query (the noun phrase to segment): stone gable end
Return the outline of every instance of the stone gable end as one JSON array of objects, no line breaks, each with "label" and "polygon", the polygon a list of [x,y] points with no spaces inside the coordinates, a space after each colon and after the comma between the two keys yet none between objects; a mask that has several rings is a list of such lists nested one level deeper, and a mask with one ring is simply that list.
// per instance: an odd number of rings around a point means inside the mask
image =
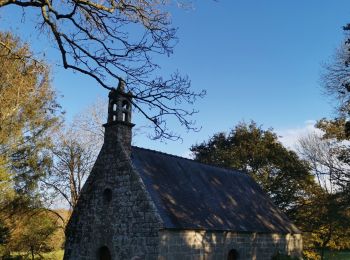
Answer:
[{"label": "stone gable end", "polygon": [[108,249],[112,259],[130,259],[136,256],[149,259],[155,259],[158,254],[159,238],[158,230],[162,227],[162,223],[153,203],[150,198],[139,175],[135,172],[125,152],[118,142],[113,142],[104,144],[92,171],[81,193],[78,204],[73,212],[72,216],[66,230],[67,241],[66,242],[64,259],[72,259],[76,260],[81,259],[98,259],[101,249]]}]

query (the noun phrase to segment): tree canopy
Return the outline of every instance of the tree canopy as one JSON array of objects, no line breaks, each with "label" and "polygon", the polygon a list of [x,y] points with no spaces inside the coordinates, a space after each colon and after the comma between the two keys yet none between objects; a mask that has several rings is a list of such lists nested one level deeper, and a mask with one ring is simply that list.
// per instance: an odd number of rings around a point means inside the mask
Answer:
[{"label": "tree canopy", "polygon": [[43,63],[32,60],[28,47],[20,43],[19,39],[14,37],[10,34],[6,34],[0,33],[0,40],[11,47],[11,51],[0,45],[0,88],[0,171],[2,175],[11,174],[9,181],[13,183],[17,191],[29,191],[34,188],[36,182],[43,172],[45,166],[49,161],[45,150],[50,144],[50,130],[54,128],[58,122],[58,117],[55,115],[59,107],[55,99],[55,94],[49,83],[48,69]]},{"label": "tree canopy", "polygon": [[350,40],[349,36],[350,24],[344,26],[345,38],[329,62],[324,64],[321,76],[321,83],[325,95],[332,98],[333,103],[337,113],[335,118],[331,119],[323,118],[317,122],[316,127],[322,130],[322,134],[318,135],[312,134],[300,140],[300,153],[302,157],[310,163],[311,170],[322,189],[316,193],[313,199],[306,202],[304,209],[306,209],[299,214],[307,217],[303,220],[311,219],[311,221],[304,221],[303,225],[307,228],[314,229],[312,236],[307,239],[307,243],[310,242],[322,249],[322,257],[325,248],[340,249],[349,248],[350,220],[349,216],[350,180],[349,166],[350,160],[349,148],[350,132],[350,122],[349,122],[350,108]]},{"label": "tree canopy", "polygon": [[13,233],[16,228],[15,218],[29,212],[35,208],[41,207],[40,192],[38,184],[40,179],[46,174],[51,162],[48,150],[52,144],[50,135],[59,123],[59,118],[57,113],[60,109],[56,101],[55,93],[50,86],[49,73],[47,66],[41,62],[33,60],[29,48],[17,38],[8,33],[0,33],[0,41],[5,43],[10,49],[0,44],[0,166],[0,239],[4,244],[13,242]]},{"label": "tree canopy", "polygon": [[223,133],[216,134],[207,141],[197,145],[192,146],[191,150],[194,155],[194,159],[206,163],[242,170],[246,172],[254,178],[270,196],[275,203],[292,217],[297,209],[298,201],[302,197],[307,195],[309,190],[314,184],[313,178],[309,171],[309,165],[304,161],[299,159],[296,153],[287,149],[279,142],[276,134],[271,130],[264,130],[253,122],[249,124],[240,123],[227,134]]},{"label": "tree canopy", "polygon": [[345,134],[344,130],[345,120],[336,119],[332,120],[321,119],[315,126],[323,130],[323,134],[319,134],[313,133],[300,139],[299,144],[299,152],[301,157],[309,162],[310,168],[320,188],[315,190],[310,198],[304,201],[304,205],[299,212],[298,216],[300,225],[305,232],[310,232],[305,237],[305,247],[310,247],[310,244],[321,250],[321,259],[323,259],[325,248],[338,249],[336,250],[349,248],[350,222],[349,199],[349,194],[347,190],[349,186],[349,169],[347,160],[349,148],[344,140]]}]

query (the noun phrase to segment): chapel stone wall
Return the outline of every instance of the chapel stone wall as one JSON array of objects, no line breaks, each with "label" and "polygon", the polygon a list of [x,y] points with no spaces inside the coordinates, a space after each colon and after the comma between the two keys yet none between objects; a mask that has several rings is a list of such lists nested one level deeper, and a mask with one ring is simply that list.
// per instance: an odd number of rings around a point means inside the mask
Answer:
[{"label": "chapel stone wall", "polygon": [[248,233],[220,232],[196,231],[182,231],[162,230],[159,236],[160,241],[159,254],[159,260],[173,260],[177,259],[186,260],[222,260],[227,259],[230,250],[235,250],[238,255],[238,259],[245,260],[270,260],[273,255],[278,252],[294,256],[301,258],[302,246],[302,239],[300,234],[296,234],[292,235]]},{"label": "chapel stone wall", "polygon": [[66,235],[67,238],[65,248],[64,260],[92,260],[101,259],[101,254],[106,255],[110,254],[110,259],[116,260],[118,259],[122,260],[131,259],[137,255],[141,259],[157,259],[158,254],[159,242],[158,231],[162,226],[160,219],[138,174],[135,173],[128,158],[120,145],[112,142],[104,145],[92,171],[85,185],[77,206],[68,225]]}]

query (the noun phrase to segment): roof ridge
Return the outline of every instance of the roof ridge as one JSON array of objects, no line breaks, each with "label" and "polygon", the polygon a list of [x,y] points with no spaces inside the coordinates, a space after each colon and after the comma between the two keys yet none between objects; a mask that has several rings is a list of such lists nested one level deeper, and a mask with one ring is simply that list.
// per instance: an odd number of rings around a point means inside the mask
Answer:
[{"label": "roof ridge", "polygon": [[136,146],[134,145],[131,147],[144,150],[157,153],[163,154],[168,156],[175,157],[182,159],[193,161],[195,161],[195,160],[188,158],[172,154],[160,151],[147,148]]},{"label": "roof ridge", "polygon": [[182,159],[200,164],[205,165],[216,168],[221,169],[223,169],[231,171],[245,175],[249,176],[249,174],[242,170],[240,170],[228,167],[220,166],[215,165],[198,161],[193,159],[188,158],[179,156],[177,155],[166,153],[164,152],[151,149],[132,145],[132,148],[135,148],[151,152],[165,155],[166,156]]}]

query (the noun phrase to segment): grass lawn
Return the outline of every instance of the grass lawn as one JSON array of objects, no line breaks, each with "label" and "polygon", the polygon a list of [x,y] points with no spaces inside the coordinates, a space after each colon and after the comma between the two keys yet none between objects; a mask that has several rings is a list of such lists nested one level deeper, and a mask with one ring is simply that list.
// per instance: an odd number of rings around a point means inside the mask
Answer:
[{"label": "grass lawn", "polygon": [[[45,260],[47,259],[48,260],[62,260],[63,258],[64,250],[60,250],[56,251],[47,253],[43,253],[42,255]],[[31,259],[31,256],[29,255],[26,256],[28,257],[24,259]],[[35,258],[37,260],[37,259],[41,259],[40,257],[36,255]],[[22,255],[24,254],[18,253],[14,255],[20,255],[24,256]]]},{"label": "grass lawn", "polygon": [[63,258],[64,250],[60,250],[58,251],[52,252],[44,254],[43,256],[45,259],[56,260],[62,260]]},{"label": "grass lawn", "polygon": [[325,252],[325,259],[328,260],[349,260],[350,258],[350,251],[333,251],[329,251]]}]

